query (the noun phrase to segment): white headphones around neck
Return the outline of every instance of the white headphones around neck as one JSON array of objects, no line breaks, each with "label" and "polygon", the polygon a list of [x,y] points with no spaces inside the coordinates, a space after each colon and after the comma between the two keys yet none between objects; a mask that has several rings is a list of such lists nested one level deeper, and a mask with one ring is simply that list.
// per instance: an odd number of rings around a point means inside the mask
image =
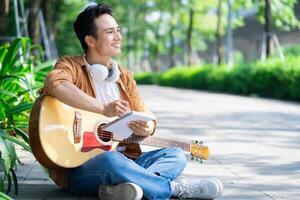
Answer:
[{"label": "white headphones around neck", "polygon": [[112,59],[111,60],[111,68],[109,68],[101,64],[94,64],[90,65],[86,60],[85,55],[84,58],[85,64],[89,73],[93,80],[100,82],[105,81],[111,82],[115,82],[119,79],[120,73],[117,63]]}]

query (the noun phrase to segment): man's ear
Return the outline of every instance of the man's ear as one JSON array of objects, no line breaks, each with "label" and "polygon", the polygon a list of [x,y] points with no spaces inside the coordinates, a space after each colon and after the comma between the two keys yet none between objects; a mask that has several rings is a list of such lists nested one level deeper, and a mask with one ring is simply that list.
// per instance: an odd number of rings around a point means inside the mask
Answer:
[{"label": "man's ear", "polygon": [[85,35],[85,41],[88,47],[93,48],[95,48],[95,42],[96,42],[94,38],[91,36],[87,35],[86,37]]}]

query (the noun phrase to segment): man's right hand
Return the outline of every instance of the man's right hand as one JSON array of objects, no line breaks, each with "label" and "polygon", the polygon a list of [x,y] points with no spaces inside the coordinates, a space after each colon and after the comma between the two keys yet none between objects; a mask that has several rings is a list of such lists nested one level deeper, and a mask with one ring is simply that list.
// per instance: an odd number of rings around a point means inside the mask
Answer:
[{"label": "man's right hand", "polygon": [[117,116],[121,116],[129,112],[130,112],[129,103],[127,101],[121,100],[116,100],[112,102],[105,105],[104,106],[103,114],[106,116],[111,117]]}]

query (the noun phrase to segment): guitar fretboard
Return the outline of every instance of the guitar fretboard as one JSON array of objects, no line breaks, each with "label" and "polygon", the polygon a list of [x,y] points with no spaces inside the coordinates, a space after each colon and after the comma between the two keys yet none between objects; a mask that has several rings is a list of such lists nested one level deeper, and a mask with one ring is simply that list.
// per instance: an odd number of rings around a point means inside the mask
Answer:
[{"label": "guitar fretboard", "polygon": [[190,151],[190,144],[182,142],[179,142],[161,138],[153,137],[145,137],[141,136],[133,135],[128,138],[123,140],[119,137],[115,135],[114,134],[114,139],[118,141],[121,141],[127,143],[139,143],[139,144],[152,146],[159,147],[178,147],[185,151],[191,152]]}]

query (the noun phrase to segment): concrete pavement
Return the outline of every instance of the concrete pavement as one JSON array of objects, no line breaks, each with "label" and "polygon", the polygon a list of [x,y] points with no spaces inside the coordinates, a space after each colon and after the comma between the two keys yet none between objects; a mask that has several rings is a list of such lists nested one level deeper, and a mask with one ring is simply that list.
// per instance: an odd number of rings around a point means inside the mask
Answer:
[{"label": "concrete pavement", "polygon": [[[188,142],[193,139],[199,139],[209,146],[211,153],[210,159],[201,164],[190,161],[182,176],[213,176],[219,178],[224,184],[223,196],[217,199],[224,200],[268,200],[275,199],[296,200],[300,198],[300,104],[271,100],[212,93],[155,86],[140,86],[140,91],[148,108],[156,114],[159,120],[158,130],[156,136],[175,139]],[[44,174],[42,170],[32,156],[19,149],[20,158],[24,165],[18,167],[17,174],[19,178],[20,189],[18,199],[98,199],[91,197],[72,195],[59,190]],[[152,149],[144,146],[145,150]]]}]

